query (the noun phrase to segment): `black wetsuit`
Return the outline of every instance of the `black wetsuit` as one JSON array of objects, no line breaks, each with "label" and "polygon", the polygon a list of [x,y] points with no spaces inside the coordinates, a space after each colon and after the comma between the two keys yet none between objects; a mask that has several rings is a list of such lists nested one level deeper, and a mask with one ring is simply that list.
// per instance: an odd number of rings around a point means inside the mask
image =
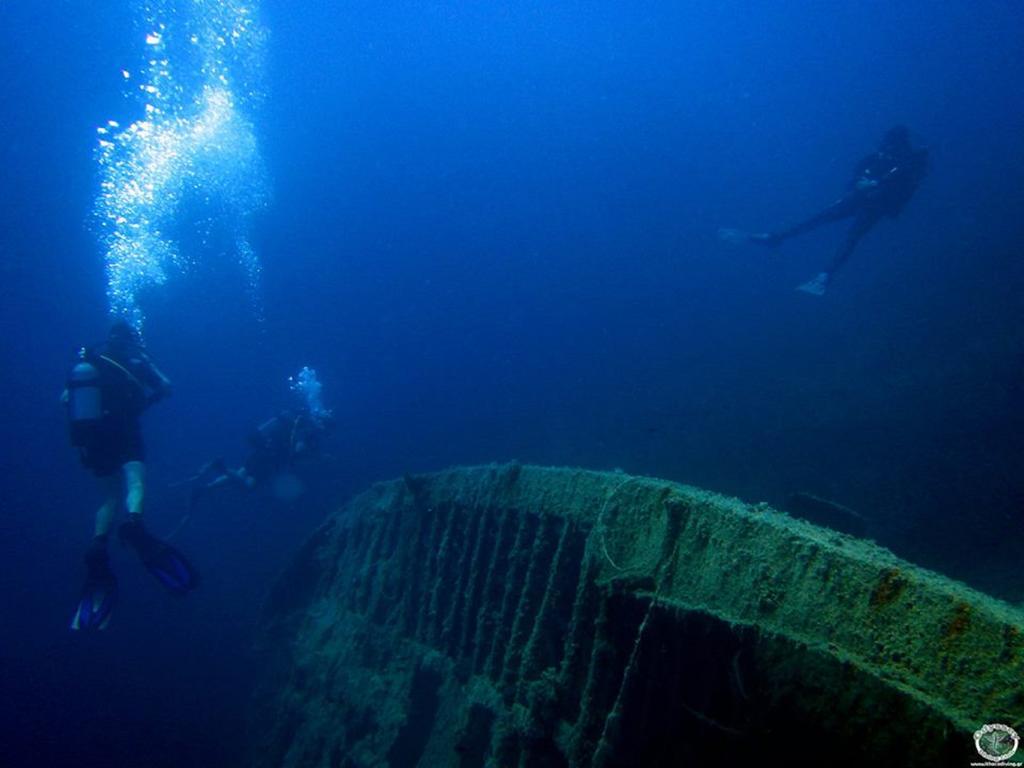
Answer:
[{"label": "black wetsuit", "polygon": [[826,271],[830,276],[845,263],[862,237],[883,217],[895,218],[911,198],[927,172],[927,151],[908,148],[897,151],[882,149],[864,158],[859,164],[845,194],[834,203],[816,215],[789,229],[771,236],[769,244],[776,245],[784,240],[811,230],[823,224],[847,218],[854,219],[844,240]]},{"label": "black wetsuit", "polygon": [[87,351],[85,359],[94,365],[99,372],[103,416],[80,441],[79,449],[82,463],[98,477],[106,477],[116,473],[128,462],[145,460],[145,450],[140,427],[140,416],[147,407],[168,394],[168,384],[142,348],[131,344],[116,344],[108,342]]}]

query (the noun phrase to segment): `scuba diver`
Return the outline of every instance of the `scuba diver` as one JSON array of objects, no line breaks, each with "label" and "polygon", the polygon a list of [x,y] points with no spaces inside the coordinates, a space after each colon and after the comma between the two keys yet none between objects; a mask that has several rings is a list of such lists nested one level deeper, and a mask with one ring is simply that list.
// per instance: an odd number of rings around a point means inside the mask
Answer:
[{"label": "scuba diver", "polygon": [[143,526],[144,476],[145,454],[140,425],[141,414],[149,407],[171,394],[171,382],[150,359],[136,330],[124,320],[113,323],[105,343],[80,350],[78,362],[71,368],[62,398],[67,410],[71,444],[77,448],[82,462],[103,484],[105,497],[96,515],[94,538],[85,556],[87,576],[71,626],[75,630],[104,629],[109,624],[117,597],[117,582],[110,568],[107,544],[113,523],[122,502],[127,512],[127,520],[118,529],[120,539],[135,549],[145,567],[172,593],[185,594],[197,586],[197,575],[187,559],[168,544],[152,536]]},{"label": "scuba diver", "polygon": [[192,484],[188,514],[181,524],[186,523],[203,496],[210,490],[226,486],[232,486],[247,491],[269,486],[276,497],[283,500],[293,500],[303,493],[301,483],[294,473],[294,465],[321,454],[323,438],[328,435],[333,426],[333,417],[330,411],[324,408],[320,400],[320,385],[313,370],[305,366],[298,376],[291,379],[291,389],[300,396],[301,402],[298,407],[286,409],[258,426],[248,435],[249,451],[242,465],[234,469],[230,468],[219,458],[204,465],[197,474],[186,481]]},{"label": "scuba diver", "polygon": [[189,507],[192,512],[206,491],[226,485],[232,485],[247,491],[279,482],[280,487],[275,490],[280,497],[291,497],[299,495],[293,490],[294,484],[292,470],[297,461],[320,454],[321,441],[330,429],[330,419],[327,415],[316,419],[307,409],[288,410],[281,412],[257,427],[248,437],[250,449],[242,465],[235,469],[228,468],[220,457],[206,464],[191,480],[193,484]]},{"label": "scuba diver", "polygon": [[926,149],[916,149],[912,146],[908,129],[903,126],[895,126],[886,133],[878,149],[860,161],[845,193],[839,199],[819,213],[792,227],[778,232],[749,234],[730,229],[720,229],[720,236],[727,241],[747,241],[773,248],[781,245],[784,241],[828,223],[848,218],[853,219],[845,237],[829,265],[813,279],[799,286],[798,290],[817,296],[823,295],[837,272],[846,262],[861,239],[883,217],[896,218],[911,198],[928,171],[928,154]]}]

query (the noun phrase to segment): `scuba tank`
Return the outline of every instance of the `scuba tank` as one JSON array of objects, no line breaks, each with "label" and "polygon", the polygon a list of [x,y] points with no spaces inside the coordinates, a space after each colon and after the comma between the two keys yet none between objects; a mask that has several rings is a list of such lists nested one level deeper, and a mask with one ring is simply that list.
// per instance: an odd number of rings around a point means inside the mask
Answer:
[{"label": "scuba tank", "polygon": [[74,365],[69,373],[67,386],[68,394],[67,404],[70,435],[72,445],[79,446],[84,445],[88,436],[103,418],[101,379],[99,370],[88,358],[84,347],[79,353],[79,362]]}]

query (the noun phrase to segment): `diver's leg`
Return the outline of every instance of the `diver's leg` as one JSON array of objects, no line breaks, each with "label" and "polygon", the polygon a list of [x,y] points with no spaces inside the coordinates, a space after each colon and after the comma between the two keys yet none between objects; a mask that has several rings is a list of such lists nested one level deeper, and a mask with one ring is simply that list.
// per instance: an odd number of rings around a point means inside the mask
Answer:
[{"label": "diver's leg", "polygon": [[110,569],[108,549],[108,535],[119,505],[121,496],[121,478],[117,471],[111,474],[100,478],[106,498],[97,512],[93,539],[84,556],[87,574],[79,602],[70,625],[71,630],[93,631],[105,629],[109,623],[117,598],[117,581]]},{"label": "diver's leg", "polygon": [[104,494],[104,500],[97,512],[94,531],[94,536],[104,540],[111,528],[120,502],[121,484],[121,478],[116,473],[109,476],[101,478]]},{"label": "diver's leg", "polygon": [[125,484],[125,503],[130,519],[140,519],[143,511],[144,493],[144,464],[140,461],[129,461],[122,466]]},{"label": "diver's leg", "polygon": [[[125,463],[123,468],[127,490],[126,503],[128,510],[128,520],[119,527],[119,538],[135,549],[143,564],[163,585],[176,594],[185,594],[196,586],[198,577],[185,557],[170,545],[154,536],[147,531],[142,519],[144,492],[144,463],[137,459]],[[178,529],[189,519],[187,515]]]},{"label": "diver's leg", "polygon": [[245,468],[241,467],[237,469],[231,469],[221,464],[219,474],[203,485],[203,490],[209,490],[229,485],[235,485],[243,488],[247,485]]},{"label": "diver's leg", "polygon": [[848,260],[859,241],[874,225],[879,218],[878,214],[872,211],[861,211],[855,218],[832,260],[825,270],[809,281],[801,285],[797,289],[803,292],[818,296],[823,295],[833,279],[835,274]]},{"label": "diver's leg", "polygon": [[232,469],[225,466],[222,460],[218,459],[216,466],[218,474],[207,481],[195,484],[190,494],[189,511],[193,512],[207,492],[230,485],[248,491],[252,486],[253,482],[246,473],[244,468]]},{"label": "diver's leg", "polygon": [[225,470],[225,465],[222,457],[219,457],[206,463],[193,478],[194,481],[201,484],[209,484],[224,474]]},{"label": "diver's leg", "polygon": [[830,264],[825,271],[831,279],[835,274],[849,259],[857,245],[864,235],[877,223],[879,217],[875,212],[862,211],[853,221],[844,240],[840,245]]},{"label": "diver's leg", "polygon": [[855,195],[841,198],[820,212],[788,229],[772,235],[779,244],[786,239],[803,234],[825,224],[841,220],[856,214],[859,207],[859,202]]}]

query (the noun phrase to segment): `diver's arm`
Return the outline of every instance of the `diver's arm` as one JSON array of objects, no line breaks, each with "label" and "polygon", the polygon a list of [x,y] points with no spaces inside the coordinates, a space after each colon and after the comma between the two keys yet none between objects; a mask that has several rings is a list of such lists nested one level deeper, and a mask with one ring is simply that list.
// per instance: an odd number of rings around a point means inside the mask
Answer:
[{"label": "diver's arm", "polygon": [[172,384],[170,380],[152,361],[148,356],[144,356],[145,372],[145,382],[151,391],[147,397],[147,405],[151,405],[171,395],[173,390]]},{"label": "diver's arm", "polygon": [[882,153],[876,153],[862,160],[851,184],[851,188],[856,191],[871,191],[893,180],[897,176],[906,172],[906,163],[897,157]]},{"label": "diver's arm", "polygon": [[879,153],[875,153],[863,159],[858,165],[854,176],[849,185],[850,192],[857,194],[872,194],[877,191],[879,187],[889,182],[904,169],[893,157]]},{"label": "diver's arm", "polygon": [[873,168],[877,163],[879,157],[874,153],[861,159],[855,167],[854,172],[848,185],[849,191],[860,191],[865,181],[872,182]]}]

